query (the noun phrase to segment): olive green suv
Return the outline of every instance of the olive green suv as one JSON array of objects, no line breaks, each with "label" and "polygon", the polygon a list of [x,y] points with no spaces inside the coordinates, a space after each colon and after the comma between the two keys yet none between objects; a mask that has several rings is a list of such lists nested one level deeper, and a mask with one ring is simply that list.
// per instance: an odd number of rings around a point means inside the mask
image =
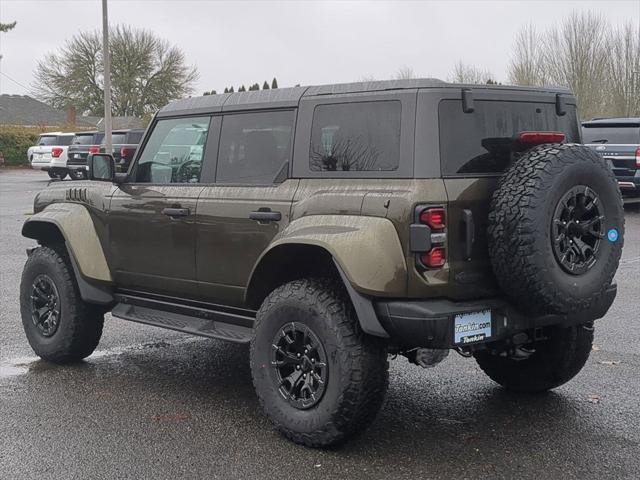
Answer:
[{"label": "olive green suv", "polygon": [[248,343],[254,387],[267,415],[286,437],[308,446],[328,446],[345,440],[371,422],[382,405],[388,383],[388,354],[400,354],[421,367],[435,366],[452,350],[475,359],[488,376],[511,391],[538,392],[556,387],[575,377],[588,358],[593,338],[593,321],[605,315],[617,292],[613,281],[623,245],[624,220],[621,196],[611,170],[594,151],[582,146],[575,99],[569,91],[496,86],[465,86],[424,79],[292,88],[189,98],[166,105],[153,119],[126,174],[117,172],[112,157],[103,153],[88,157],[89,181],[53,184],[35,197],[34,214],[23,225],[23,234],[40,244],[29,252],[21,283],[21,316],[29,342],[39,356],[54,363],[77,361],[91,354],[100,340],[105,315],[217,339]]}]

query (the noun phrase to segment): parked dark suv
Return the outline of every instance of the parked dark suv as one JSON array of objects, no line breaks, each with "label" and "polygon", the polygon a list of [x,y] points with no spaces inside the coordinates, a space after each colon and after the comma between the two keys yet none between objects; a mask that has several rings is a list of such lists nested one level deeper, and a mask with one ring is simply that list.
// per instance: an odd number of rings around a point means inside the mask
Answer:
[{"label": "parked dark suv", "polygon": [[608,162],[617,178],[623,196],[640,200],[640,118],[601,118],[582,123],[584,143],[592,148]]},{"label": "parked dark suv", "polygon": [[575,101],[569,91],[496,86],[462,86],[427,79],[305,87],[204,96],[170,103],[155,116],[127,173],[117,173],[114,159],[108,154],[89,155],[89,181],[49,187],[38,194],[22,234],[41,244],[29,252],[21,283],[21,308],[24,330],[36,354],[52,362],[77,361],[91,354],[100,340],[105,311],[116,317],[208,337],[250,344],[250,364],[257,397],[277,429],[294,441],[311,447],[341,443],[371,422],[382,405],[388,383],[388,354],[398,354],[423,367],[437,365],[451,350],[475,359],[486,374],[509,390],[540,393],[571,380],[585,364],[592,347],[595,320],[605,315],[615,296],[614,277],[622,251],[624,224],[621,194],[611,168],[591,149],[582,145]]},{"label": "parked dark suv", "polygon": [[76,132],[68,151],[67,169],[68,168],[70,177],[75,180],[87,178],[87,157],[89,153],[98,153],[100,148],[100,144],[104,136],[104,132],[94,131]]},{"label": "parked dark suv", "polygon": [[[113,155],[118,171],[122,172],[127,170],[131,161],[133,158],[144,133],[145,129],[127,129],[123,130],[114,130],[112,133],[112,141]],[[103,152],[105,146],[103,141],[101,147]]]}]

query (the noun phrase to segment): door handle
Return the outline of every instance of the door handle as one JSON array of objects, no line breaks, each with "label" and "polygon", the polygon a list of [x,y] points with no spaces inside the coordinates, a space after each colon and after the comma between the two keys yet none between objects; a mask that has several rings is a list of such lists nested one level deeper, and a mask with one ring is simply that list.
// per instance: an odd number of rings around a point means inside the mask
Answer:
[{"label": "door handle", "polygon": [[256,220],[261,223],[263,222],[280,221],[282,217],[281,212],[276,211],[272,211],[266,207],[265,209],[261,209],[257,211],[250,212],[249,217],[252,220]]},{"label": "door handle", "polygon": [[162,211],[163,214],[168,216],[171,217],[184,217],[189,215],[190,213],[190,209],[188,208],[164,208]]}]

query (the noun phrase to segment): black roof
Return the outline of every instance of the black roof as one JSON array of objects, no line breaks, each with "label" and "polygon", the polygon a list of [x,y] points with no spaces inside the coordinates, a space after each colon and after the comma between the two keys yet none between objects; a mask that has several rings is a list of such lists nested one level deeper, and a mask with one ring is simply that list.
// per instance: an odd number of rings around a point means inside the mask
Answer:
[{"label": "black roof", "polygon": [[158,117],[186,114],[211,113],[227,111],[235,111],[260,108],[296,107],[302,97],[338,94],[373,92],[391,90],[436,88],[453,88],[457,89],[466,88],[477,90],[506,90],[548,92],[570,94],[570,90],[560,87],[528,87],[493,85],[471,85],[448,83],[438,79],[421,79],[391,80],[297,87],[221,94],[187,98],[170,103],[158,111]]},{"label": "black roof", "polygon": [[636,127],[640,126],[640,117],[612,117],[610,118],[598,118],[583,122],[582,125],[588,128],[592,127],[590,128],[601,126],[607,126]]}]

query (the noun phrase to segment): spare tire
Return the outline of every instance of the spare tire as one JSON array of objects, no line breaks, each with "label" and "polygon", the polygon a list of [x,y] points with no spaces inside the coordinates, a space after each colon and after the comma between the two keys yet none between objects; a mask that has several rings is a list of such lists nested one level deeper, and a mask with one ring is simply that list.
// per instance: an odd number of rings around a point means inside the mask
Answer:
[{"label": "spare tire", "polygon": [[494,272],[502,289],[518,307],[527,312],[546,313],[569,313],[588,309],[596,305],[612,282],[620,259],[623,244],[624,224],[623,202],[615,176],[600,156],[587,147],[574,144],[544,144],[530,149],[514,162],[501,179],[492,197],[488,228],[489,253]]}]

